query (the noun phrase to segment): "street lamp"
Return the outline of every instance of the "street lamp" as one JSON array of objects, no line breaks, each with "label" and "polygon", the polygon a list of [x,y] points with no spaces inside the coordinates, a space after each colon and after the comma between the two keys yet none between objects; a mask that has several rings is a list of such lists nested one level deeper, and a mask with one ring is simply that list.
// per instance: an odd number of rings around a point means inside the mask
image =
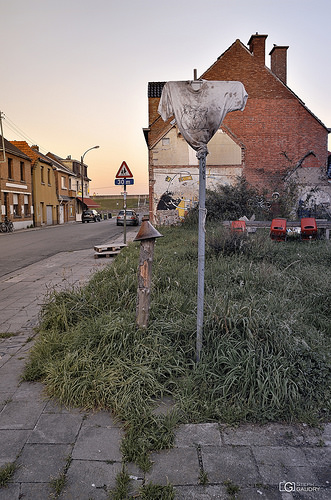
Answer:
[{"label": "street lamp", "polygon": [[85,152],[81,157],[81,174],[82,192],[82,223],[83,221],[83,214],[84,196],[84,165],[83,161],[86,154],[90,150],[99,148],[99,146],[97,145],[85,151]]}]

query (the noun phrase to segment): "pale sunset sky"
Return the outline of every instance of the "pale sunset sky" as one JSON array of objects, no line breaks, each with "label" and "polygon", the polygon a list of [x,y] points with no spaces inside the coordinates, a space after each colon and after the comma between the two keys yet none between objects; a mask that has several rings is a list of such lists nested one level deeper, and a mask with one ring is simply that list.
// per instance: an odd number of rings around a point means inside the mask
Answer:
[{"label": "pale sunset sky", "polygon": [[327,127],[331,127],[331,106],[330,91],[331,75],[330,0],[98,0],[1,0],[1,48],[0,111],[4,114],[3,131],[7,140],[26,140],[31,145],[36,143],[44,154],[50,151],[64,158],[69,155],[78,160],[87,149],[96,145],[101,147],[86,153],[85,160],[91,180],[90,194],[120,194],[122,188],[114,185],[115,174],[124,160],[134,175],[135,184],[126,188],[129,194],[148,192],[148,153],[142,130],[148,126],[148,110],[147,87],[149,81],[192,80],[194,67],[201,75],[238,38],[246,45],[251,35],[257,32],[268,35],[266,43],[266,65],[270,67],[269,53],[274,44],[288,46],[288,86]]}]

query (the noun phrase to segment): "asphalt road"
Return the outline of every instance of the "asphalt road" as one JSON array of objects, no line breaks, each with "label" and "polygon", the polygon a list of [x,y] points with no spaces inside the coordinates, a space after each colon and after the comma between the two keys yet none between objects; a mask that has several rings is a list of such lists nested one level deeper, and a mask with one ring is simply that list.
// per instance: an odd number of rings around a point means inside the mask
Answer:
[{"label": "asphalt road", "polygon": [[[106,243],[120,236],[123,232],[123,226],[116,226],[116,219],[114,218],[95,223],[87,223],[83,224],[79,222],[65,224],[17,231],[12,233],[0,233],[0,277],[17,270],[64,251],[74,251],[92,248],[96,245]],[[127,225],[127,234],[134,228]]]}]

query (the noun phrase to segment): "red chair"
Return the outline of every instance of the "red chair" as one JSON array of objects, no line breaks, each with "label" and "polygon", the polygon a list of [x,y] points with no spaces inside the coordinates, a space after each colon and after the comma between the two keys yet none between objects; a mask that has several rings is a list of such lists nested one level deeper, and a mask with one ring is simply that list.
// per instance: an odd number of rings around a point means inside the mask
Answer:
[{"label": "red chair", "polygon": [[301,239],[304,240],[316,239],[317,235],[317,226],[316,219],[314,218],[302,218],[301,221]]},{"label": "red chair", "polygon": [[287,234],[286,225],[286,219],[273,219],[271,223],[270,231],[270,235],[271,239],[278,241],[285,241],[286,239]]},{"label": "red chair", "polygon": [[231,231],[234,232],[238,233],[241,232],[245,232],[246,230],[246,222],[244,221],[238,220],[236,221],[232,221],[231,224]]}]

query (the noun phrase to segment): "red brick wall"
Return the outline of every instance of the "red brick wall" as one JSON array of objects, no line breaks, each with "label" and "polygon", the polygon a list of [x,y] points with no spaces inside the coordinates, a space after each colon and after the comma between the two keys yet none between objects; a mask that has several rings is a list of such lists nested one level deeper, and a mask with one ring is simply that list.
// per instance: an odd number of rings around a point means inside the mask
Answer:
[{"label": "red brick wall", "polygon": [[245,147],[245,162],[244,173],[249,183],[269,190],[273,190],[280,186],[283,177],[288,168],[294,168],[295,164],[310,150],[314,151],[316,157],[310,156],[303,163],[303,167],[309,166],[326,168],[327,156],[327,131],[290,90],[278,80],[262,62],[261,56],[257,59],[237,40],[215,63],[212,67],[205,72],[202,77],[208,80],[237,80],[243,83],[249,96],[244,112],[234,112],[227,115],[224,121],[224,126],[228,127],[243,143]]},{"label": "red brick wall", "polygon": [[[273,191],[281,188],[283,177],[288,170],[294,168],[296,163],[309,151],[313,151],[317,157],[311,155],[303,162],[302,167],[319,167],[326,172],[327,165],[327,130],[304,106],[291,90],[278,79],[265,64],[265,35],[251,38],[250,48],[256,55],[238,40],[200,77],[209,80],[227,80],[242,81],[249,96],[245,110],[229,113],[226,117],[223,124],[244,146],[245,159],[244,164],[244,174],[249,183],[263,190]],[[149,117],[150,131],[148,140],[150,147],[167,126],[157,113],[159,98],[149,98]],[[152,168],[150,164],[150,199],[152,201],[153,183]]]}]

